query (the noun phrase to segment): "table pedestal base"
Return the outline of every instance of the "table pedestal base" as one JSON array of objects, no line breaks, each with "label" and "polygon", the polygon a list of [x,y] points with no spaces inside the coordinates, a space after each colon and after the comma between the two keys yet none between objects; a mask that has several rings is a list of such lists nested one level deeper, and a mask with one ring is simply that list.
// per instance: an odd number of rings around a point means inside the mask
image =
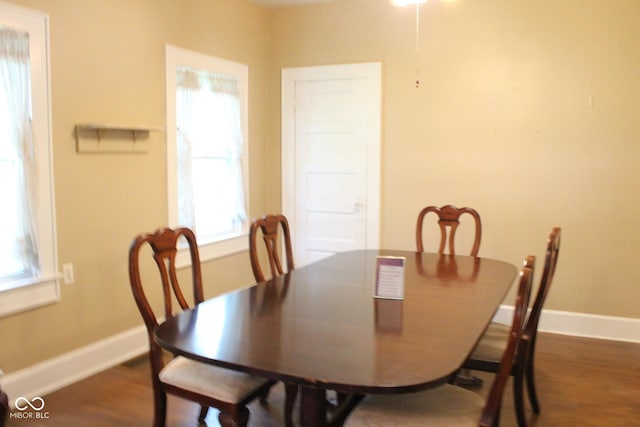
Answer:
[{"label": "table pedestal base", "polygon": [[324,427],[327,425],[326,418],[327,405],[326,400],[326,390],[315,388],[307,386],[303,386],[301,389],[301,402],[300,413],[301,425],[304,427]]}]

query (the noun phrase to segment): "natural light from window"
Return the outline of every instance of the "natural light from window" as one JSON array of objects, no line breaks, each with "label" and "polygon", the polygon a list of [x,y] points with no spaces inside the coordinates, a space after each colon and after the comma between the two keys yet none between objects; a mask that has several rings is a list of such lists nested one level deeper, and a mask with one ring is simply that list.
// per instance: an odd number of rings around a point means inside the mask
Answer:
[{"label": "natural light from window", "polygon": [[169,218],[171,226],[185,226],[191,228],[197,237],[202,259],[210,259],[234,253],[246,249],[247,221],[246,206],[248,158],[247,129],[247,89],[248,69],[245,65],[174,47],[166,46],[167,104],[167,147]]},{"label": "natural light from window", "polygon": [[0,214],[0,316],[10,314],[59,300],[55,230],[55,210],[53,192],[49,91],[48,17],[40,12],[0,3],[0,183],[0,197],[3,202]]}]

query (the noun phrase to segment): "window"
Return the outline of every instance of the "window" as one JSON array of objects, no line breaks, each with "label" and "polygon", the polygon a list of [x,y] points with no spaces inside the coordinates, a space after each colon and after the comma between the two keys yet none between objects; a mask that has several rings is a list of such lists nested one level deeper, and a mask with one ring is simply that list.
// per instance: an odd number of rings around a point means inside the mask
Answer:
[{"label": "window", "polygon": [[201,257],[204,261],[248,249],[247,236],[248,228],[246,199],[248,178],[247,109],[248,66],[241,64],[174,47],[166,46],[167,145],[169,223],[172,227],[186,226],[194,230],[200,247]]},{"label": "window", "polygon": [[3,204],[0,215],[0,315],[5,315],[59,300],[56,266],[55,222],[53,189],[51,147],[49,89],[48,16],[44,14],[6,4],[0,4],[0,180],[3,184],[0,188],[0,198]]}]

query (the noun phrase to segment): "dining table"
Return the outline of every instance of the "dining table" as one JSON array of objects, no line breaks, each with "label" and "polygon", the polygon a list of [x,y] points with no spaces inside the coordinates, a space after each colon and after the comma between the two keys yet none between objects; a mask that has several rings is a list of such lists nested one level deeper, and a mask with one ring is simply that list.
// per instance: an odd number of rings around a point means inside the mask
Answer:
[{"label": "dining table", "polygon": [[[488,258],[397,250],[366,249],[337,253],[269,280],[212,298],[165,320],[155,331],[155,339],[160,346],[173,353],[202,362],[297,385],[300,390],[300,424],[306,427],[329,425],[327,390],[333,390],[343,395],[407,393],[434,387],[449,381],[459,370],[480,338],[507,294],[517,275],[517,267],[507,262]],[[379,257],[404,259],[402,299],[375,298]]]}]

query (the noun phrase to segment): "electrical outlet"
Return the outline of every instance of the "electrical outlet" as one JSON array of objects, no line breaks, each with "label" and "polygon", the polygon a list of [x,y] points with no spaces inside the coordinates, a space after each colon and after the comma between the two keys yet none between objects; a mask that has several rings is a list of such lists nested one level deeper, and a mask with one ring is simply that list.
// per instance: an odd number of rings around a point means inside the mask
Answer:
[{"label": "electrical outlet", "polygon": [[63,279],[65,284],[73,284],[74,282],[74,273],[73,264],[71,263],[66,263],[62,265],[63,271]]}]

